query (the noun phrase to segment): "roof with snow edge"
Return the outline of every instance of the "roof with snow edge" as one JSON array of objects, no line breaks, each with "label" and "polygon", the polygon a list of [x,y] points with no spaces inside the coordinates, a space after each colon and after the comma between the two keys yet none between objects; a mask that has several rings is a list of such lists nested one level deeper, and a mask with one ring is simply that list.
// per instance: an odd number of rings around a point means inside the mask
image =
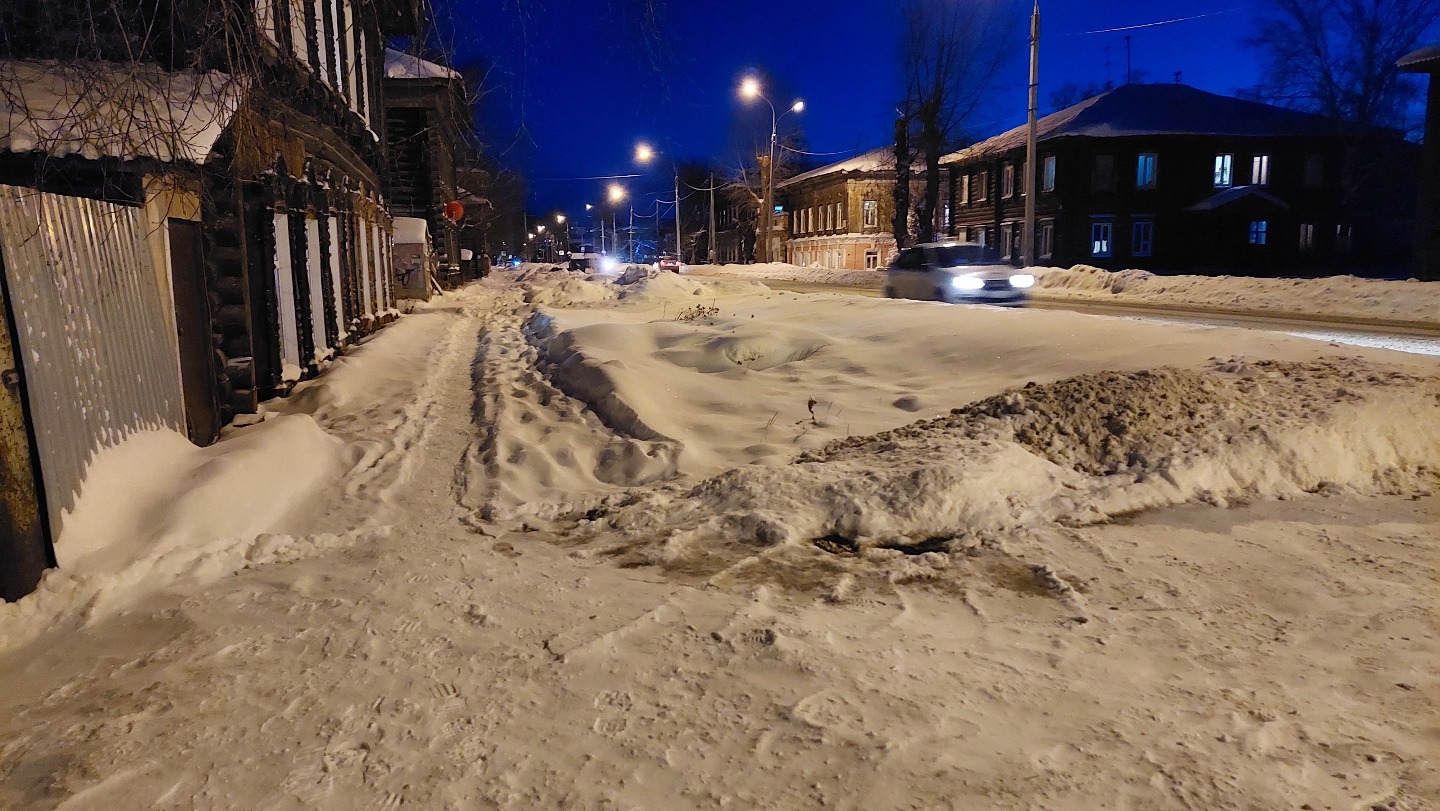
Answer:
[{"label": "roof with snow edge", "polygon": [[[1321,136],[1354,133],[1356,128],[1317,115],[1290,110],[1266,104],[1211,93],[1181,84],[1126,84],[1039,119],[1037,128],[1039,141],[1068,137],[1117,137],[1159,135],[1203,135],[1243,137]],[[1023,125],[945,157],[942,162],[952,164],[1009,151],[1026,145],[1027,127]]]},{"label": "roof with snow edge", "polygon": [[1397,66],[1408,72],[1440,72],[1440,42],[1415,51],[1403,57],[1397,62]]},{"label": "roof with snow edge", "polygon": [[388,48],[385,52],[385,77],[389,79],[439,79],[443,80],[462,79],[461,75],[452,69],[413,55],[407,54]]},{"label": "roof with snow edge", "polygon": [[1287,210],[1291,206],[1259,186],[1248,185],[1230,188],[1219,192],[1189,208],[1190,211],[1207,211],[1216,209],[1247,198],[1255,198]]},{"label": "roof with snow edge", "polygon": [[865,173],[889,170],[894,168],[894,151],[892,147],[886,146],[861,153],[849,159],[828,165],[793,176],[778,183],[776,188],[782,188],[815,178],[833,174],[850,173]]},{"label": "roof with snow edge", "polygon": [[238,81],[223,73],[166,72],[153,65],[80,61],[0,60],[0,151],[19,153],[40,152],[52,157],[76,155],[87,158],[150,158],[166,162],[204,163],[237,111],[244,92]]}]

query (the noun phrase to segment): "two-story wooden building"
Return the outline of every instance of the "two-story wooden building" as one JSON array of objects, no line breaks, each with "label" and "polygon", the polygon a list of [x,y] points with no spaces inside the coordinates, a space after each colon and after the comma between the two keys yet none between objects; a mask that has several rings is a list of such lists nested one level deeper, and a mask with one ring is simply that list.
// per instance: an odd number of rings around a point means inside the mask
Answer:
[{"label": "two-story wooden building", "polygon": [[780,182],[777,195],[789,215],[789,233],[785,248],[786,261],[795,265],[856,269],[885,267],[895,251],[895,241],[891,230],[895,178],[893,150],[887,147],[869,151],[849,159],[802,173]]},{"label": "two-story wooden building", "polygon": [[[1268,274],[1399,267],[1407,259],[1414,197],[1412,167],[1419,149],[1392,132],[1348,126],[1317,116],[1206,92],[1178,84],[1127,84],[1039,120],[1036,255],[1041,264]],[[951,212],[956,237],[994,246],[1007,258],[1020,261],[1025,201],[1026,129],[1020,127],[948,156],[944,162],[952,173]]]},{"label": "two-story wooden building", "polygon": [[226,422],[324,369],[330,358],[394,316],[389,215],[383,193],[383,37],[417,31],[418,0],[117,0],[100,8],[87,0],[8,0],[0,9],[0,293],[5,317],[0,344],[0,458],[6,475],[0,476],[0,597],[15,597],[33,587],[41,566],[64,561],[64,550],[51,547],[92,457],[138,431],[169,428],[207,445]]}]

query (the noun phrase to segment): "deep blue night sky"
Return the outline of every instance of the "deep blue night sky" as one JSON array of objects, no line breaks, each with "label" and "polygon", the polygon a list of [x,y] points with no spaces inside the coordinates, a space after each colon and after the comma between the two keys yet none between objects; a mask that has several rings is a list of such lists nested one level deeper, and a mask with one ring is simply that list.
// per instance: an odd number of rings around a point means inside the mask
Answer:
[{"label": "deep blue night sky", "polygon": [[[646,37],[633,0],[435,0],[439,28],[451,40],[457,66],[476,60],[494,60],[484,100],[485,137],[494,156],[531,176],[531,212],[580,211],[603,194],[604,181],[553,180],[646,171],[631,162],[635,142],[646,139],[668,159],[737,163],[739,153],[768,138],[769,113],[744,106],[734,89],[749,70],[769,75],[767,92],[779,107],[800,96],[808,105],[799,122],[811,152],[843,152],[883,145],[890,139],[898,82],[898,0],[834,0],[830,2],[660,0],[659,39]],[[1187,84],[1227,94],[1257,82],[1257,55],[1243,43],[1253,31],[1260,0],[1169,0],[1142,4],[1127,0],[1043,0],[1041,113],[1050,112],[1049,93],[1066,82],[1103,84],[1108,76],[1119,84],[1125,77],[1125,33],[1132,35],[1134,68],[1150,81],[1170,81],[1178,70]],[[1026,28],[1022,20],[1014,32],[1016,57],[995,83],[993,107],[974,118],[974,134],[982,138],[1024,122],[1026,75]],[[649,208],[668,183],[668,165],[626,183],[638,195],[637,210]],[[1081,33],[1206,14],[1203,19],[1109,34]],[[1031,0],[1015,0],[1017,17],[1027,15]],[[814,159],[822,164],[849,154]]]}]

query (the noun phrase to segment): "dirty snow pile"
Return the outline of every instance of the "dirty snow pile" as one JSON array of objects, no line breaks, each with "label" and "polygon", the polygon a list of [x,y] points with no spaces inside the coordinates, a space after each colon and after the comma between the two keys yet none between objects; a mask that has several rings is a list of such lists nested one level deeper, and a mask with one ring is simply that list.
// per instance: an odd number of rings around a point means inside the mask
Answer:
[{"label": "dirty snow pile", "polygon": [[854,270],[805,267],[784,263],[758,263],[751,264],[695,265],[686,267],[686,272],[708,275],[729,276],[762,280],[766,279],[836,285],[879,288],[884,284],[884,270]]},{"label": "dirty snow pile", "polygon": [[1160,275],[1138,270],[1111,271],[1083,265],[1067,268],[1036,268],[1037,294],[1048,299],[1195,307],[1282,314],[1404,321],[1440,325],[1440,283],[1433,282],[1366,279],[1352,276],[1337,276],[1313,279],[1216,276]]},{"label": "dirty snow pile", "polygon": [[1089,374],[1048,384],[1029,384],[953,410],[951,414],[871,436],[835,440],[783,467],[743,467],[687,488],[659,490],[637,500],[632,493],[585,506],[590,517],[605,516],[598,529],[638,538],[634,559],[650,564],[676,565],[695,555],[713,556],[721,545],[752,549],[827,540],[858,549],[958,551],[983,539],[1056,524],[1075,526],[1105,522],[1113,517],[1189,503],[1225,505],[1317,493],[1430,495],[1440,481],[1440,382],[1347,359],[1295,362],[1225,359],[1200,370],[1163,369]]}]

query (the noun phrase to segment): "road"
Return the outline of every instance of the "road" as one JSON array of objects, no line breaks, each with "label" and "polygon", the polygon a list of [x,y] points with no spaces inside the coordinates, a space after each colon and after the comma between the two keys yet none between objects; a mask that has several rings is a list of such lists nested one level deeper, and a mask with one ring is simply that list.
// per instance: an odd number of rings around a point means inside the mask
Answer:
[{"label": "road", "polygon": [[[1422,355],[1440,357],[1440,329],[1409,325],[1393,325],[1357,320],[1331,321],[1309,318],[1292,318],[1234,313],[1215,315],[1192,309],[1166,308],[1132,304],[1106,304],[1052,300],[1036,300],[1027,305],[1033,308],[1063,310],[1101,316],[1266,331],[1343,345],[1384,349]],[[828,293],[879,298],[882,294],[881,288],[764,279],[763,283],[774,289],[810,294]],[[707,278],[734,280],[732,276],[693,274]]]}]

